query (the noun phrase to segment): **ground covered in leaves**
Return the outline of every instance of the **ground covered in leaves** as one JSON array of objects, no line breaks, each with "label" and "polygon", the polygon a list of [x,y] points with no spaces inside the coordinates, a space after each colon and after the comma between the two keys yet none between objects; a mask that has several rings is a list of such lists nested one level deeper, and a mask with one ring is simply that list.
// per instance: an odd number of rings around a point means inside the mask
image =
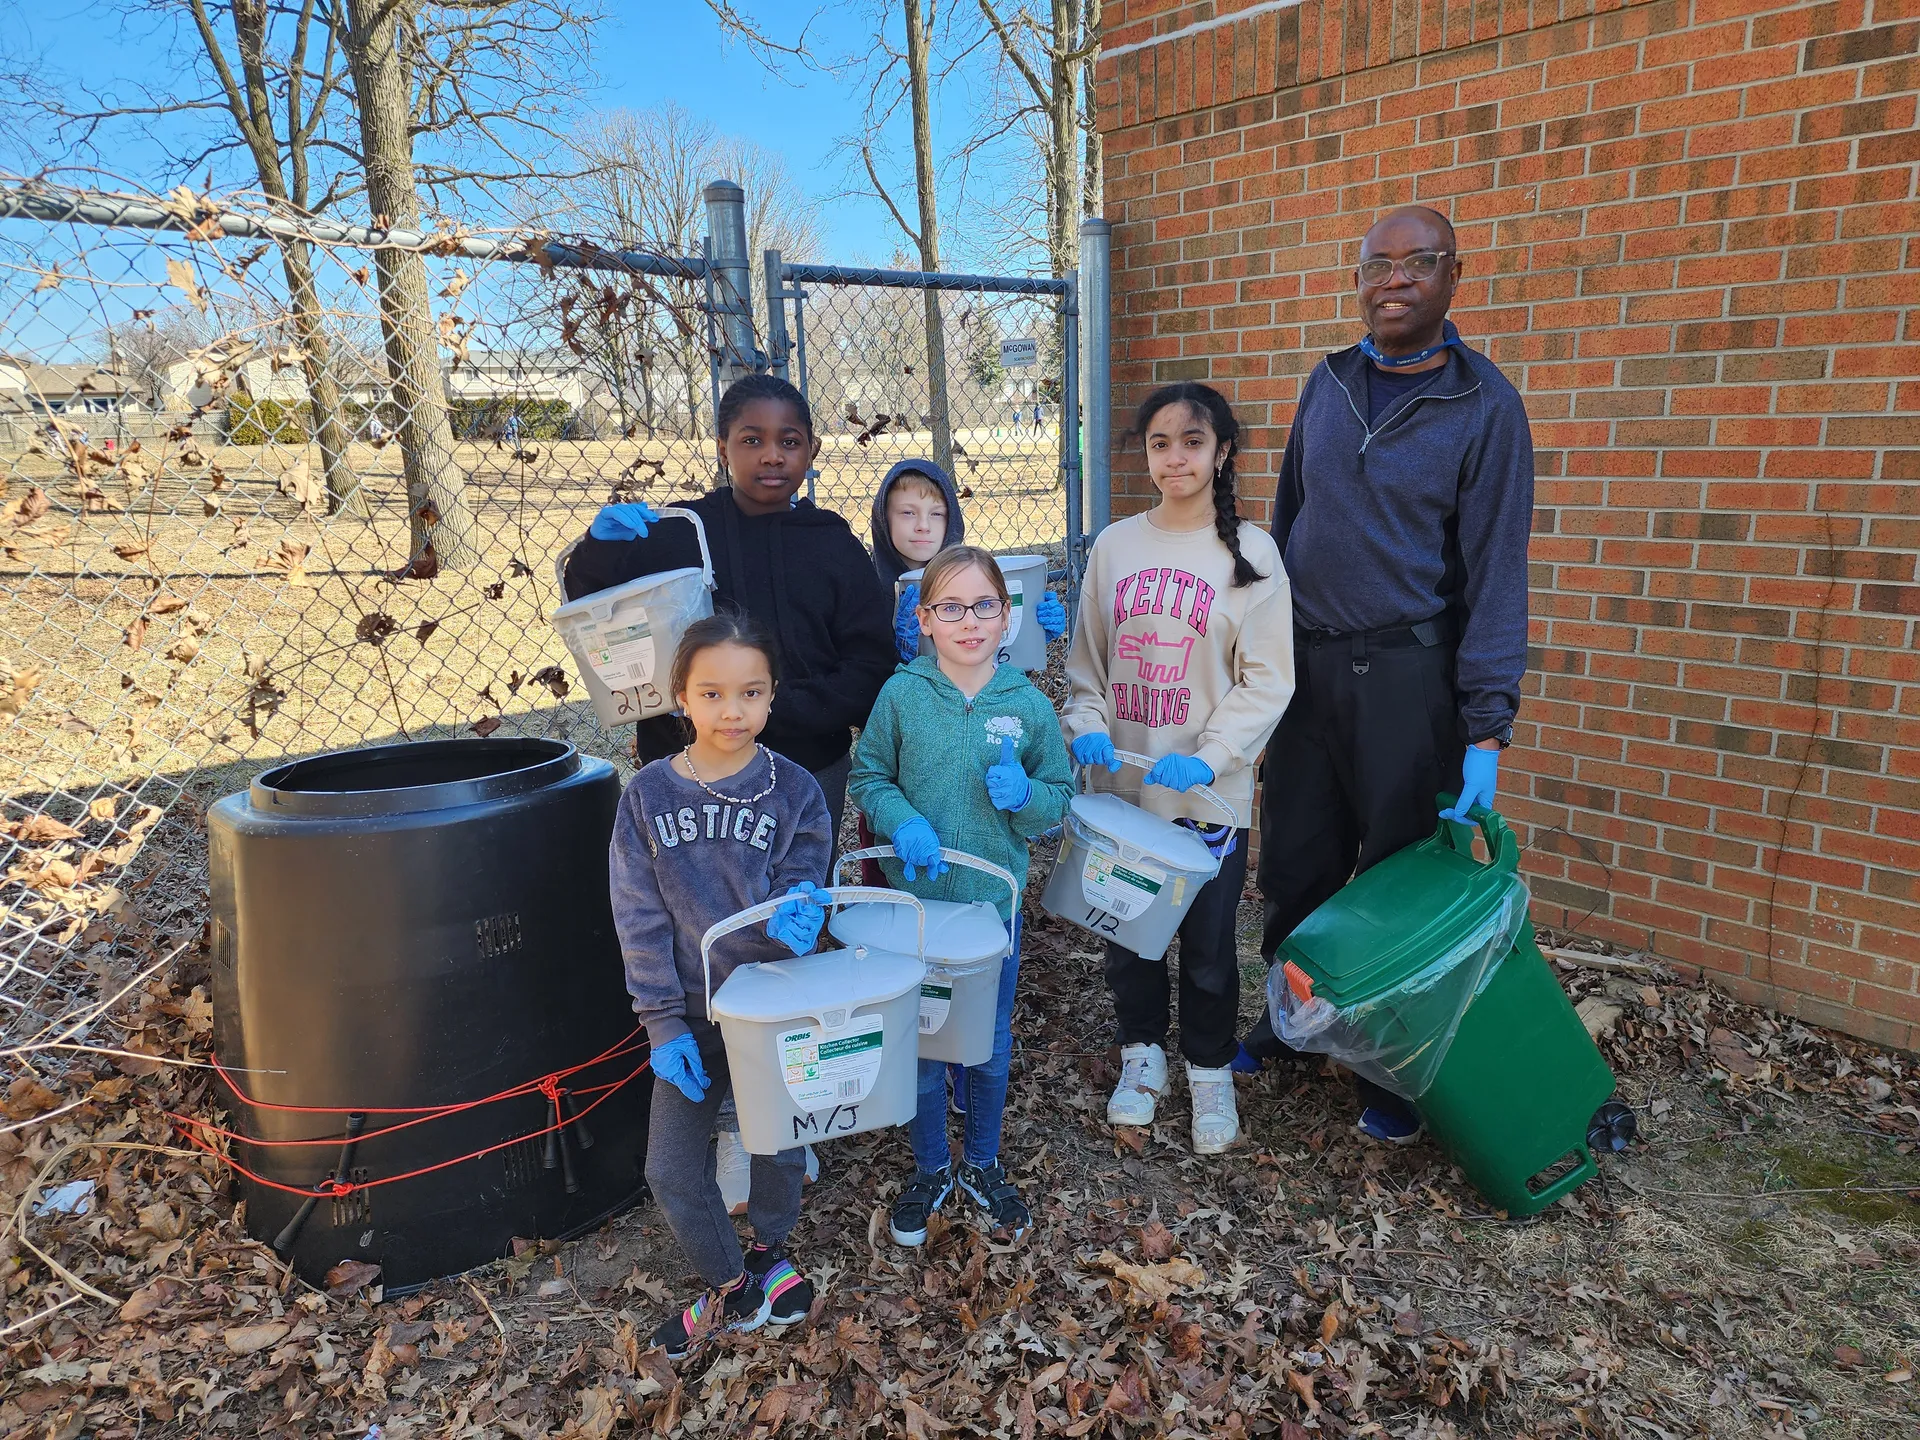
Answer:
[{"label": "ground covered in leaves", "polygon": [[[1564,969],[1643,1123],[1644,1144],[1575,1196],[1529,1222],[1492,1214],[1433,1147],[1384,1150],[1357,1137],[1351,1091],[1316,1065],[1271,1071],[1240,1083],[1245,1145],[1214,1160],[1190,1155],[1178,1082],[1155,1129],[1115,1135],[1102,1118],[1116,1067],[1097,962],[1086,936],[1030,915],[1005,1158],[1037,1215],[1021,1244],[997,1244],[957,1215],[917,1254],[887,1241],[884,1209],[910,1166],[903,1135],[891,1131],[827,1145],[794,1246],[823,1291],[811,1323],[786,1337],[716,1341],[678,1371],[644,1346],[655,1323],[695,1288],[656,1210],[643,1206],[593,1235],[390,1299],[368,1273],[343,1274],[335,1294],[302,1285],[246,1233],[220,1168],[182,1148],[163,1112],[210,1105],[208,1074],[161,1059],[204,1056],[208,1032],[200,835],[176,814],[156,833],[154,882],[132,889],[140,918],[102,924],[86,959],[107,987],[185,943],[179,957],[127,999],[119,1056],[42,1054],[9,1088],[0,1138],[5,1303],[0,1438],[169,1435],[446,1436],[1112,1436],[1886,1437],[1919,1433],[1920,1086],[1913,1061],[1767,1015],[1645,967]],[[87,1214],[32,1213],[52,1190],[79,1179],[95,1182]]]}]

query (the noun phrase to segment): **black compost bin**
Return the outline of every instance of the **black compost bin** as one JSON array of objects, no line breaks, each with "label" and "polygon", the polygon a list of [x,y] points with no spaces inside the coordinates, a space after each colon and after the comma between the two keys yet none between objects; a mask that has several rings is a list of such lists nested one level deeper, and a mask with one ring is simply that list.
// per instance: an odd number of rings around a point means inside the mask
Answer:
[{"label": "black compost bin", "polygon": [[[639,1198],[650,1089],[611,917],[607,852],[621,787],[611,766],[560,741],[461,738],[325,754],[268,771],[209,812],[216,1053],[230,1084],[231,1128],[257,1142],[326,1141],[317,1145],[233,1143],[233,1159],[260,1178],[238,1177],[250,1232],[280,1249],[301,1275],[316,1282],[343,1259],[378,1262],[390,1288],[462,1271],[508,1253],[512,1237],[558,1238],[590,1228]],[[541,1080],[598,1061],[540,1090]]]}]

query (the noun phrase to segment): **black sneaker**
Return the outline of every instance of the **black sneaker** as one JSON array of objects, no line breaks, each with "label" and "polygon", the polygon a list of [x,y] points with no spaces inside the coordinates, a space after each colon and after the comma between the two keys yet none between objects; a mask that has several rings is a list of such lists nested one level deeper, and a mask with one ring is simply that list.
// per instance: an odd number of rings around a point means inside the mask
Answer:
[{"label": "black sneaker", "polygon": [[952,1193],[954,1184],[951,1165],[934,1172],[917,1171],[893,1203],[890,1216],[890,1233],[895,1243],[907,1247],[918,1247],[926,1241],[929,1217],[938,1210]]},{"label": "black sneaker", "polygon": [[[677,1362],[685,1358],[700,1342],[722,1328],[736,1332],[748,1332],[757,1329],[768,1320],[771,1307],[765,1293],[749,1273],[737,1279],[721,1290],[716,1298],[712,1293],[703,1294],[677,1315],[663,1322],[654,1332],[652,1343],[664,1350],[669,1360]],[[720,1306],[720,1314],[714,1314],[715,1305]]]},{"label": "black sneaker", "polygon": [[770,1308],[766,1323],[777,1331],[808,1318],[815,1298],[815,1286],[796,1267],[784,1246],[767,1247],[756,1243],[748,1251],[745,1258],[745,1270],[766,1296]]},{"label": "black sneaker", "polygon": [[1012,1240],[1020,1240],[1031,1226],[1030,1210],[1020,1199],[1016,1188],[1008,1179],[1001,1164],[997,1161],[982,1168],[962,1161],[955,1182],[983,1211],[996,1231],[1005,1231]]}]

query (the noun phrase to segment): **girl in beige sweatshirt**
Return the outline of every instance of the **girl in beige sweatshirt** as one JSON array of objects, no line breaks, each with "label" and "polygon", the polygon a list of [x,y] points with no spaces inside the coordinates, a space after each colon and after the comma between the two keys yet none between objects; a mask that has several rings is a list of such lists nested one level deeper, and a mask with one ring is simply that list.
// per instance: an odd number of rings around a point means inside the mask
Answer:
[{"label": "girl in beige sweatshirt", "polygon": [[[1154,510],[1113,523],[1100,533],[1089,556],[1067,668],[1070,695],[1061,720],[1074,757],[1099,784],[1166,818],[1191,825],[1223,861],[1218,875],[1199,891],[1180,926],[1180,1037],[1193,1103],[1192,1139],[1197,1153],[1219,1153],[1239,1137],[1232,1079],[1239,991],[1235,912],[1244,887],[1256,761],[1293,695],[1291,592],[1275,545],[1266,531],[1238,517],[1233,458],[1239,427],[1227,401],[1209,386],[1190,382],[1162,387],[1140,407],[1133,432],[1144,439],[1149,472],[1161,498]],[[1118,1020],[1123,1074],[1107,1108],[1110,1123],[1149,1125],[1168,1077],[1164,1045],[1171,1022],[1167,966],[1108,942],[1105,969]],[[1204,783],[1234,811],[1231,825],[1192,788]],[[1150,770],[1122,769],[1115,748],[1149,756]]]}]

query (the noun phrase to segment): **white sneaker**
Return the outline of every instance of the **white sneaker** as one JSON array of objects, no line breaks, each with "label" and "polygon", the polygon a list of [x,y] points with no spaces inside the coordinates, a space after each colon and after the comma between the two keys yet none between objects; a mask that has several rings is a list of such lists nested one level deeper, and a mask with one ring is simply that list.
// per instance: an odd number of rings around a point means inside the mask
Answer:
[{"label": "white sneaker", "polygon": [[1122,1047],[1122,1072],[1116,1088],[1108,1102],[1107,1115],[1110,1124],[1145,1127],[1153,1123],[1158,1095],[1167,1087],[1168,1067],[1165,1052],[1159,1044],[1133,1044]]},{"label": "white sneaker", "polygon": [[1186,1071],[1192,1102],[1192,1140],[1195,1153],[1202,1155],[1218,1154],[1227,1150],[1240,1136],[1232,1069],[1228,1067],[1201,1069],[1188,1064]]}]

